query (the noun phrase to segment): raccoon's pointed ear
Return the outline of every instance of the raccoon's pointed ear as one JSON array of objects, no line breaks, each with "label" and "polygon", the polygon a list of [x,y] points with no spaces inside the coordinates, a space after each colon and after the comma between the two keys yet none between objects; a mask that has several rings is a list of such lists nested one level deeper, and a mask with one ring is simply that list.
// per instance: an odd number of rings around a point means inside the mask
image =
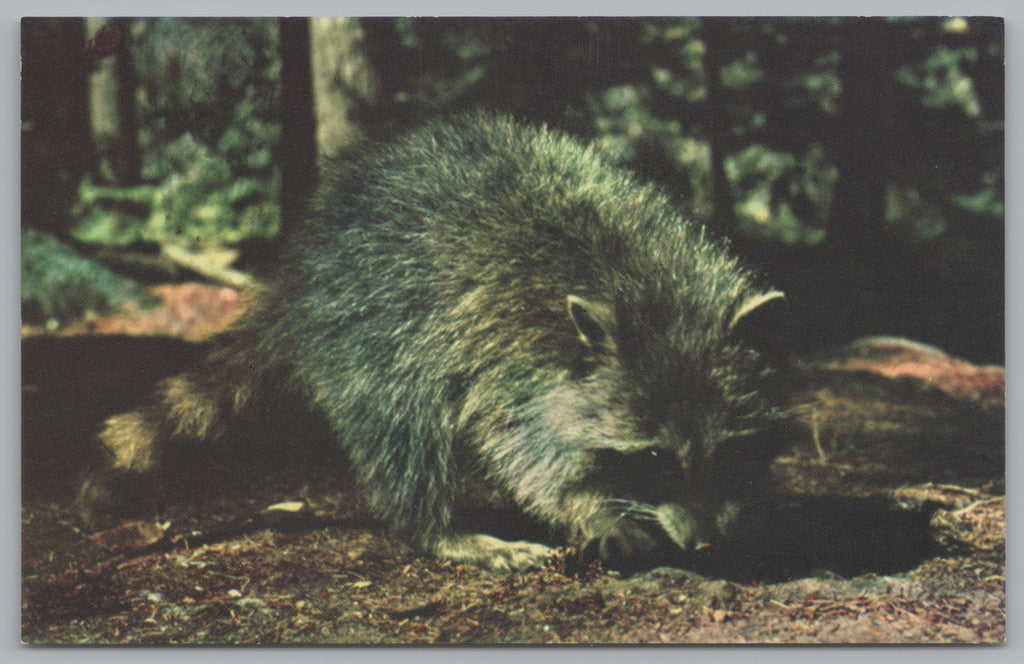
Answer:
[{"label": "raccoon's pointed ear", "polygon": [[614,312],[611,306],[603,303],[589,301],[575,295],[569,294],[566,299],[568,314],[576,329],[579,339],[587,346],[594,349],[610,349],[614,343],[612,333],[615,322]]},{"label": "raccoon's pointed ear", "polygon": [[782,352],[785,341],[785,322],[787,318],[786,296],[780,291],[773,290],[768,292],[752,295],[739,304],[732,316],[728,328],[730,335],[744,340],[760,350]]}]

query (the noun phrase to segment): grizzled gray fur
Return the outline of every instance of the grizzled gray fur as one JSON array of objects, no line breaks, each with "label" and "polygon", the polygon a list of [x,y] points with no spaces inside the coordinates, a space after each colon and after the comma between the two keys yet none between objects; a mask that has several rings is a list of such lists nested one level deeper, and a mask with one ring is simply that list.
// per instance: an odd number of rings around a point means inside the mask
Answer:
[{"label": "grizzled gray fur", "polygon": [[[523,127],[507,119],[478,114],[418,130],[368,156],[326,185],[305,227],[281,262],[280,270],[239,328],[224,335],[203,368],[164,381],[155,405],[110,419],[101,438],[121,473],[152,473],[173,438],[211,439],[223,434],[225,423],[244,416],[254,400],[280,389],[303,394],[326,418],[355,468],[372,510],[397,536],[427,552],[496,569],[522,568],[541,563],[551,550],[541,545],[454,531],[452,524],[457,482],[465,473],[478,472],[530,514],[567,533],[571,541],[604,560],[640,560],[664,540],[690,551],[721,539],[755,490],[778,446],[775,380],[757,321],[782,295],[756,287],[748,271],[675,211],[658,190],[607,164],[596,152],[554,131]],[[83,489],[83,504],[101,493],[93,482]]]}]

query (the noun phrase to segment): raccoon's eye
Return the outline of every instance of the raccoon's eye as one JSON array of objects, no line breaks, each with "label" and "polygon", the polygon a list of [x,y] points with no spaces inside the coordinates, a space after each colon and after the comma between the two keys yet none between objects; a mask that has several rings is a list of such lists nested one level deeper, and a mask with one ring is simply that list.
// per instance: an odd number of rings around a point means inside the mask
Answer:
[{"label": "raccoon's eye", "polygon": [[674,475],[679,473],[681,469],[677,456],[672,451],[657,447],[649,447],[627,455],[629,465],[633,467],[638,474],[650,476],[659,475]]},{"label": "raccoon's eye", "polygon": [[601,450],[596,453],[596,457],[601,467],[608,471],[636,477],[650,477],[660,475],[674,475],[680,472],[681,466],[677,457],[672,451],[656,446],[650,446],[635,451],[625,452],[610,450]]}]

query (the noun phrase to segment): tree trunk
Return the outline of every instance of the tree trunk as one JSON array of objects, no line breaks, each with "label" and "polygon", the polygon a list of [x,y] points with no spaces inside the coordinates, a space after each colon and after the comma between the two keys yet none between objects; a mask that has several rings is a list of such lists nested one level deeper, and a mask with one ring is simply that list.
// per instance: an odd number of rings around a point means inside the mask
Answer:
[{"label": "tree trunk", "polygon": [[316,18],[310,20],[310,39],[314,109],[316,121],[316,141],[321,162],[339,158],[364,139],[366,134],[354,120],[376,101],[379,85],[363,49],[364,33],[357,20],[349,18]]},{"label": "tree trunk", "polygon": [[722,61],[727,43],[729,19],[719,18],[705,18],[703,22],[703,33],[705,46],[704,63],[704,76],[707,93],[707,115],[706,122],[711,158],[710,164],[715,227],[717,231],[726,237],[735,233],[735,221],[729,187],[724,168],[724,162],[729,125],[721,80]]},{"label": "tree trunk", "polygon": [[140,176],[141,160],[138,147],[135,99],[137,79],[131,55],[129,21],[122,19],[86,18],[85,25],[89,40],[86,47],[87,55],[93,59],[93,68],[88,77],[89,113],[92,141],[96,151],[95,171],[99,179],[111,184],[130,185],[137,184]]},{"label": "tree trunk", "polygon": [[282,179],[281,204],[282,212],[281,237],[286,236],[303,215],[305,202],[316,179],[316,129],[313,110],[313,98],[310,59],[310,41],[309,18],[282,18],[278,20],[279,32],[279,51],[282,63],[280,112],[282,136],[279,150]]},{"label": "tree trunk", "polygon": [[137,136],[138,126],[135,100],[136,96],[137,79],[130,46],[130,25],[127,19],[114,19],[112,25],[122,34],[114,52],[114,62],[117,81],[117,109],[120,126],[120,140],[121,158],[118,162],[118,182],[124,185],[135,185],[140,182],[141,160]]},{"label": "tree trunk", "polygon": [[[114,59],[110,57],[99,57],[88,79],[89,97],[89,112],[93,143],[96,149],[96,169],[99,179],[112,184],[118,181],[115,164],[121,124],[119,120],[117,100],[118,94],[118,83]],[[108,24],[106,18],[85,18],[85,29],[93,40],[100,40],[102,35],[117,30]],[[120,39],[119,35],[114,34],[111,39]]]},{"label": "tree trunk", "polygon": [[70,225],[70,208],[77,199],[77,189],[82,176],[92,166],[92,147],[89,128],[86,76],[90,57],[85,51],[85,27],[82,19],[26,18],[21,22],[22,74],[21,177],[22,223],[65,237]]},{"label": "tree trunk", "polygon": [[885,213],[885,191],[891,160],[890,128],[893,110],[892,51],[886,19],[870,18],[861,20],[845,19],[841,26],[841,61],[839,72],[843,88],[838,126],[841,130],[836,138],[836,151],[839,173],[834,192],[832,212],[828,228],[828,242],[834,252],[843,255],[869,255],[878,253]]}]

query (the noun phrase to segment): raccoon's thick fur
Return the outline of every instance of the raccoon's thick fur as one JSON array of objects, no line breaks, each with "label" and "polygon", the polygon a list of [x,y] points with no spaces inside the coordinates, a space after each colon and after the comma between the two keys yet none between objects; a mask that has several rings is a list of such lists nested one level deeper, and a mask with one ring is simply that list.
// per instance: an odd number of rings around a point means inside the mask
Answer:
[{"label": "raccoon's thick fur", "polygon": [[[715,541],[728,531],[745,499],[752,495],[779,447],[777,389],[758,320],[779,302],[782,294],[757,288],[751,274],[670,206],[665,196],[605,162],[595,151],[548,129],[523,127],[507,119],[474,113],[450,123],[432,124],[382,148],[326,184],[309,219],[285,253],[277,273],[238,328],[223,335],[202,367],[161,383],[155,404],[111,419],[101,437],[117,474],[145,476],[168,464],[174,439],[214,440],[258,398],[273,400],[278,389],[302,395],[325,416],[354,467],[371,509],[397,536],[427,552],[500,570],[538,565],[551,551],[544,546],[452,530],[456,483],[465,473],[478,472],[530,514],[565,531],[571,540],[604,560],[634,560],[649,555],[661,538],[687,550]],[[94,479],[81,490],[86,513],[104,491]]]}]

